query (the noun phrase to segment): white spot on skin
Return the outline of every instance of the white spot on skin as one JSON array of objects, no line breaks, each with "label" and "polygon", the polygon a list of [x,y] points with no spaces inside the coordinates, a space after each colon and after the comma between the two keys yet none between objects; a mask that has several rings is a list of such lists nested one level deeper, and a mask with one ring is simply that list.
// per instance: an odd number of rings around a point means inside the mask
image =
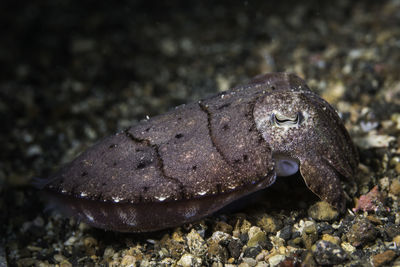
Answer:
[{"label": "white spot on skin", "polygon": [[261,188],[265,186],[263,183],[259,183],[258,185],[257,183],[257,188]]},{"label": "white spot on skin", "polygon": [[124,199],[120,197],[112,197],[112,200],[116,203],[120,202],[120,201]]},{"label": "white spot on skin", "polygon": [[156,199],[162,202],[163,201],[168,197],[163,196],[159,196],[154,198],[156,198]]},{"label": "white spot on skin", "polygon": [[83,210],[83,212],[87,219],[92,222],[94,221],[94,217],[93,216],[89,210]]},{"label": "white spot on skin", "polygon": [[203,191],[196,193],[201,196],[205,195],[207,192],[208,191]]}]

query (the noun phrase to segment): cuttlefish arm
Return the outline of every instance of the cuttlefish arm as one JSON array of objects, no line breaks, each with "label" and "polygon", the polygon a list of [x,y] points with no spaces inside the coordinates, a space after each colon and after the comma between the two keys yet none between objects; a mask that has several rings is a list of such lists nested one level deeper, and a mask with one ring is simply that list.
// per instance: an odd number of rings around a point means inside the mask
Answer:
[{"label": "cuttlefish arm", "polygon": [[301,160],[300,167],[300,172],[306,184],[309,189],[323,200],[327,202],[341,212],[344,212],[346,207],[346,199],[342,187],[341,180],[341,176],[335,169],[327,160],[322,157],[313,157]]}]

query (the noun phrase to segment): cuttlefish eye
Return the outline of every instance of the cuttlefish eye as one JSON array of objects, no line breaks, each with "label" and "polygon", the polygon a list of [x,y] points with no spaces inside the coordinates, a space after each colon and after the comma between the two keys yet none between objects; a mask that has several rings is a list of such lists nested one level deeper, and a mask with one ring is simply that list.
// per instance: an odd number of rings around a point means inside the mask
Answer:
[{"label": "cuttlefish eye", "polygon": [[272,114],[271,119],[272,124],[277,126],[284,127],[288,127],[297,126],[303,121],[303,117],[301,112],[298,112],[292,115],[293,116],[282,114],[277,112]]}]

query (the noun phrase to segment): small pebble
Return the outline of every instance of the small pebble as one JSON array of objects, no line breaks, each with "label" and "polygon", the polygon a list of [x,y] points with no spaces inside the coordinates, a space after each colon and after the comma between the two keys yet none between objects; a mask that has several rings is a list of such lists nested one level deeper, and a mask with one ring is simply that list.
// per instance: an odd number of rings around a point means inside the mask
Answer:
[{"label": "small pebble", "polygon": [[86,247],[93,247],[98,245],[98,241],[94,238],[90,236],[86,237],[85,237],[83,241],[84,241],[85,248]]},{"label": "small pebble", "polygon": [[243,257],[243,262],[245,262],[248,266],[252,267],[256,265],[257,263],[258,262],[254,259],[249,257],[245,257],[244,259]]},{"label": "small pebble", "polygon": [[255,267],[268,267],[268,264],[264,261],[261,261],[257,262],[257,263]]},{"label": "small pebble", "polygon": [[161,260],[160,265],[165,266],[173,266],[176,262],[176,261],[168,257],[169,258],[165,258]]},{"label": "small pebble", "polygon": [[232,258],[233,258],[237,259],[240,255],[242,247],[243,246],[239,240],[238,240],[235,239],[230,242],[229,242],[228,246],[228,250]]},{"label": "small pebble", "polygon": [[113,248],[110,246],[108,247],[106,247],[105,251],[104,249],[103,257],[106,259],[111,259],[113,256],[115,252]]},{"label": "small pebble", "polygon": [[230,258],[227,260],[227,264],[224,266],[228,266],[226,265],[230,266],[231,264],[231,263],[235,262],[235,259],[234,258]]},{"label": "small pebble", "polygon": [[347,259],[347,255],[345,251],[340,247],[337,245],[327,241],[321,240],[315,244],[315,248],[313,251],[315,259],[316,260],[318,264],[324,265],[328,265],[339,264],[343,262]]},{"label": "small pebble", "polygon": [[179,229],[178,231],[174,231],[172,235],[172,240],[178,242],[184,242],[183,235],[181,231]]},{"label": "small pebble", "polygon": [[349,231],[347,232],[346,236],[348,240],[351,244],[352,245],[356,247],[365,245],[366,244],[371,241],[374,241],[378,233],[375,229],[375,227],[370,221],[365,218],[361,218],[357,217]]},{"label": "small pebble", "polygon": [[388,177],[384,177],[380,179],[379,180],[379,186],[381,189],[382,190],[387,191],[389,187],[390,183],[389,179]]},{"label": "small pebble", "polygon": [[34,266],[36,261],[36,259],[30,258],[22,258],[17,260],[18,266]]},{"label": "small pebble", "polygon": [[341,241],[341,239],[339,237],[330,235],[329,234],[325,234],[322,236],[322,240],[330,242],[336,245],[340,245]]},{"label": "small pebble", "polygon": [[400,181],[399,179],[395,179],[391,181],[390,188],[389,192],[394,195],[396,196],[400,196]]},{"label": "small pebble", "polygon": [[376,225],[381,225],[382,223],[381,219],[375,215],[373,214],[369,215],[367,215],[366,218],[371,222]]},{"label": "small pebble", "polygon": [[96,248],[98,244],[97,240],[94,238],[90,236],[84,238],[83,243],[85,247],[85,250],[88,255],[95,255],[96,253]]},{"label": "small pebble", "polygon": [[315,261],[312,253],[311,252],[307,252],[306,257],[305,255],[304,259],[302,263],[302,266],[312,267],[316,267],[317,265]]},{"label": "small pebble", "polygon": [[[384,226],[385,227],[379,227],[379,230],[383,230],[385,241],[390,241],[397,236],[400,235],[400,226],[392,223],[390,222],[386,222]],[[386,236],[387,238],[385,238]]]},{"label": "small pebble", "polygon": [[208,249],[207,254],[210,258],[225,262],[229,255],[227,248],[226,248],[222,246],[217,242],[213,241],[208,243]]},{"label": "small pebble", "polygon": [[342,241],[341,246],[346,252],[350,254],[354,252],[357,249],[349,243],[347,242],[343,242]]},{"label": "small pebble", "polygon": [[42,247],[34,246],[29,245],[28,247],[27,245],[27,249],[31,251],[35,251],[38,252],[44,249]]},{"label": "small pebble", "polygon": [[73,265],[68,261],[66,260],[62,262],[58,265],[61,267],[72,267]]},{"label": "small pebble", "polygon": [[397,163],[395,166],[395,170],[399,175],[400,173],[400,163]]},{"label": "small pebble", "polygon": [[37,227],[43,227],[44,225],[44,219],[40,216],[39,216],[35,218],[33,222],[33,225]]},{"label": "small pebble", "polygon": [[323,221],[330,221],[335,220],[338,216],[339,215],[337,211],[325,201],[319,201],[310,207],[308,211],[308,215],[312,218],[316,220]]},{"label": "small pebble", "polygon": [[200,258],[194,256],[194,255],[188,253],[184,253],[177,263],[178,266],[187,267],[197,266],[201,266],[202,262]]},{"label": "small pebble", "polygon": [[257,226],[261,227],[266,233],[276,233],[277,231],[283,227],[282,222],[274,217],[267,215],[263,215],[262,217],[257,220]]},{"label": "small pebble", "polygon": [[310,224],[305,227],[301,236],[303,241],[304,246],[308,249],[311,249],[312,245],[318,240],[318,235],[317,231],[316,226],[315,224]]},{"label": "small pebble", "polygon": [[239,236],[240,241],[244,244],[248,242],[249,238],[248,239],[248,234],[244,233],[241,233]]},{"label": "small pebble", "polygon": [[55,254],[53,257],[55,261],[59,262],[59,263],[67,259],[62,255],[60,254]]},{"label": "small pebble", "polygon": [[232,237],[231,235],[221,231],[215,231],[212,235],[208,240],[208,242],[213,241],[220,243],[222,241],[227,241],[232,239]]},{"label": "small pebble", "polygon": [[346,90],[346,89],[342,81],[339,80],[329,85],[322,95],[322,97],[330,103],[335,103],[342,97]]},{"label": "small pebble", "polygon": [[[177,239],[171,238],[166,234],[160,241],[160,246],[165,248],[168,252],[169,256],[173,258],[179,258],[185,250],[185,244],[183,240],[179,242],[180,238]],[[172,235],[172,238],[175,234],[175,231]]]},{"label": "small pebble", "polygon": [[396,256],[396,254],[395,252],[391,250],[388,250],[384,252],[373,256],[372,258],[373,266],[376,267],[381,266],[385,264],[389,264]]},{"label": "small pebble", "polygon": [[271,267],[276,266],[282,262],[286,257],[287,256],[282,255],[278,255],[280,254],[273,256],[268,259],[268,261]]},{"label": "small pebble", "polygon": [[287,225],[283,227],[280,231],[279,237],[285,240],[286,241],[290,239],[292,232],[292,225]]},{"label": "small pebble", "polygon": [[355,212],[360,211],[358,210],[365,211],[372,211],[376,212],[377,211],[381,208],[383,208],[383,197],[380,191],[379,190],[378,186],[374,186],[367,194],[361,196],[357,202],[356,207],[352,210]]},{"label": "small pebble", "polygon": [[211,266],[214,267],[224,267],[224,265],[220,262],[213,262]]},{"label": "small pebble", "polygon": [[295,238],[294,238],[288,241],[288,245],[295,247],[301,246],[299,245],[302,244],[303,239],[301,237],[297,237]]},{"label": "small pebble", "polygon": [[249,231],[249,239],[247,243],[247,246],[252,247],[254,247],[258,245],[267,241],[267,237],[265,233],[258,227],[251,227]]},{"label": "small pebble", "polygon": [[263,261],[265,258],[269,253],[267,250],[262,250],[255,258],[258,262],[261,261]]},{"label": "small pebble", "polygon": [[136,257],[130,255],[126,255],[122,258],[121,263],[121,265],[124,266],[135,266],[136,261]]},{"label": "small pebble", "polygon": [[393,238],[393,242],[396,243],[397,246],[400,247],[400,235],[398,235]]},{"label": "small pebble", "polygon": [[259,253],[261,252],[261,248],[259,247],[250,247],[246,249],[244,253],[244,257],[252,258],[256,258]]},{"label": "small pebble", "polygon": [[189,250],[192,254],[196,256],[200,256],[204,255],[207,251],[207,245],[203,238],[200,235],[195,229],[192,229],[190,233],[187,236],[187,243]]},{"label": "small pebble", "polygon": [[225,222],[221,221],[217,222],[214,228],[214,231],[219,231],[224,232],[230,234],[232,233],[233,227],[229,224]]},{"label": "small pebble", "polygon": [[240,228],[240,232],[243,233],[247,233],[251,227],[251,223],[248,221],[247,220],[243,220],[242,224]]},{"label": "small pebble", "polygon": [[262,232],[262,231],[259,227],[255,226],[253,226],[249,229],[248,234],[249,239],[253,238],[254,236],[260,232]]},{"label": "small pebble", "polygon": [[64,243],[65,246],[71,246],[77,241],[77,237],[73,236],[72,236],[68,238]]}]

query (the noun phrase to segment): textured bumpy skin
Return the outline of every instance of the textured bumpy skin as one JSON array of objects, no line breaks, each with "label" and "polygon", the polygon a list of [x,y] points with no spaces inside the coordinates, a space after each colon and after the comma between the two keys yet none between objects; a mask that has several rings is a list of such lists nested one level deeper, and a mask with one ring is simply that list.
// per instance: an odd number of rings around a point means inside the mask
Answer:
[{"label": "textured bumpy skin", "polygon": [[303,80],[293,74],[281,73],[271,73],[254,78],[249,83],[192,104],[179,106],[167,113],[141,122],[137,125],[104,139],[82,154],[50,178],[45,186],[46,193],[57,206],[71,215],[75,216],[96,227],[118,231],[129,232],[153,231],[174,226],[209,215],[237,199],[269,186],[275,181],[277,174],[276,164],[289,161],[300,168],[300,172],[309,188],[320,197],[341,211],[345,210],[345,199],[340,180],[343,176],[351,180],[358,163],[358,155],[347,132],[333,108],[309,89]]}]

